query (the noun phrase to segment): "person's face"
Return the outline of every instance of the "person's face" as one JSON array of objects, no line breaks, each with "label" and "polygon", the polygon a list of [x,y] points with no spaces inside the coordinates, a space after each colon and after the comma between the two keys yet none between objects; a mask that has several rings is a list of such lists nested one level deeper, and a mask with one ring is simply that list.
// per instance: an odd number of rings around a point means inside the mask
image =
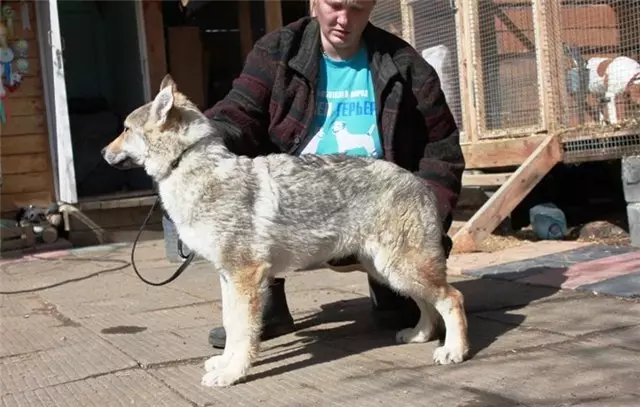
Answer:
[{"label": "person's face", "polygon": [[366,27],[373,8],[375,4],[375,0],[316,0],[314,12],[320,26],[323,39],[331,45],[336,50],[353,48],[358,46],[362,33]]}]

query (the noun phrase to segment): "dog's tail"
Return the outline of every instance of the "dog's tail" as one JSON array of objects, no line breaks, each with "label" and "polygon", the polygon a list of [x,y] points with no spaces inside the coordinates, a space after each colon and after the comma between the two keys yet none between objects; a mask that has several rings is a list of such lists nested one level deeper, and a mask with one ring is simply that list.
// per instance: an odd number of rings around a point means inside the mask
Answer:
[{"label": "dog's tail", "polygon": [[371,136],[373,133],[376,127],[376,124],[372,124],[369,129],[367,133],[367,135]]}]

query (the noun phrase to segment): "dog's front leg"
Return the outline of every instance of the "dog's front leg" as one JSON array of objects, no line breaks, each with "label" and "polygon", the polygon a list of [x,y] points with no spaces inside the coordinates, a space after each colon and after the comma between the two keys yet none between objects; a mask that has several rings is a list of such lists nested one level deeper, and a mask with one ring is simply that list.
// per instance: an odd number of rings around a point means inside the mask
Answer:
[{"label": "dog's front leg", "polygon": [[[228,305],[230,296],[229,291],[232,287],[224,273],[220,273],[220,284],[222,305],[223,317],[223,327],[228,327],[233,321],[234,316],[232,314],[230,305]],[[224,350],[222,355],[217,355],[210,358],[205,362],[204,366],[207,373],[215,370],[223,370],[228,364],[232,353],[229,346],[225,346]]]},{"label": "dog's front leg", "polygon": [[235,383],[246,376],[247,372],[258,353],[262,320],[261,316],[263,301],[262,297],[266,283],[266,266],[244,268],[236,272],[222,273],[221,278],[223,318],[223,323],[226,333],[226,340],[225,349],[222,355],[211,358],[205,363],[206,374],[202,377],[202,384],[211,387],[225,387]]}]

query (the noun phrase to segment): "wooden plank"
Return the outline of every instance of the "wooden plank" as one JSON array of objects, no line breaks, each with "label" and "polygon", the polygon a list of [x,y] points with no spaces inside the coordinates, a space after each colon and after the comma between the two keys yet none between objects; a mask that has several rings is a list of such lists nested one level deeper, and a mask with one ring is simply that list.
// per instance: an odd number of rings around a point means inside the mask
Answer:
[{"label": "wooden plank", "polygon": [[43,133],[38,134],[30,134],[17,136],[5,137],[0,138],[0,151],[2,156],[18,155],[38,153],[49,153],[49,148],[48,135]]},{"label": "wooden plank", "polygon": [[[37,23],[35,10],[34,5],[32,1],[25,2],[28,4],[31,30],[27,30],[22,26],[21,21],[21,5],[17,2],[12,1],[11,4],[12,7],[16,13],[16,17],[13,22],[14,26],[14,38],[19,38],[29,40],[33,40],[37,38]],[[29,50],[31,54],[36,53],[38,48],[30,48]]]},{"label": "wooden plank", "polygon": [[409,0],[400,0],[400,7],[402,31],[402,37],[405,41],[415,47],[414,23],[413,10],[409,5]]},{"label": "wooden plank", "polygon": [[[205,83],[204,60],[203,49],[200,37],[200,27],[178,26],[167,28],[167,40],[169,52],[169,69],[172,76],[175,81],[180,84],[181,91],[186,95],[202,110],[206,109],[205,102]],[[155,93],[155,87],[151,90]]]},{"label": "wooden plank", "polygon": [[144,25],[144,29],[146,38],[150,88],[152,97],[156,94],[160,86],[161,81],[167,72],[167,68],[165,48],[165,40],[163,19],[162,6],[162,2],[158,0],[144,0],[142,6]]},{"label": "wooden plank", "polygon": [[49,168],[48,153],[35,153],[37,154],[3,156],[1,164],[3,177],[5,177],[10,174],[24,174],[45,171]]},{"label": "wooden plank", "polygon": [[242,60],[245,60],[248,54],[251,50],[253,46],[252,30],[251,23],[251,13],[249,0],[238,0],[238,24],[240,32],[240,36],[241,50]]},{"label": "wooden plank", "polygon": [[475,169],[517,166],[523,163],[535,150],[545,138],[545,135],[537,135],[535,136],[511,139],[500,139],[474,142],[469,144],[462,144],[461,146],[466,163],[466,169]]},{"label": "wooden plank", "polygon": [[40,58],[37,53],[31,52],[27,58],[29,64],[29,68],[27,72],[22,75],[26,78],[29,77],[35,77],[40,78],[41,72]]},{"label": "wooden plank", "polygon": [[464,172],[462,179],[462,186],[476,186],[481,187],[496,186],[503,185],[511,177],[513,173],[488,173],[476,174]]},{"label": "wooden plank", "polygon": [[46,119],[45,114],[40,115],[30,116],[9,117],[7,123],[0,125],[0,137],[13,136],[17,135],[47,133]]},{"label": "wooden plank", "polygon": [[453,237],[454,249],[458,252],[467,252],[476,250],[479,243],[494,231],[497,227],[554,166],[562,161],[562,148],[559,137],[555,135],[548,135],[533,153],[513,174],[506,183],[501,186],[491,197]]},{"label": "wooden plank", "polygon": [[280,0],[269,0],[264,2],[265,16],[265,28],[267,33],[279,28],[283,25],[282,13]]},{"label": "wooden plank", "polygon": [[12,94],[9,99],[5,100],[7,103],[10,110],[10,117],[31,116],[42,115],[46,114],[43,97],[41,96],[15,97]]},{"label": "wooden plank", "polygon": [[[12,229],[2,229],[2,241],[0,245],[0,250],[4,252],[12,250],[22,249],[36,245],[36,237],[32,226],[17,226]],[[9,239],[11,240],[4,240]]]},{"label": "wooden plank", "polygon": [[463,4],[468,2],[461,0],[456,0],[456,6],[459,10],[455,14],[455,18],[457,29],[458,66],[460,78],[460,90],[461,112],[462,121],[461,142],[474,142],[477,138],[477,125],[476,121],[473,96],[471,91],[473,88],[473,68],[472,64],[473,56],[470,48],[471,42],[471,34],[468,23],[468,14]]},{"label": "wooden plank", "polygon": [[0,190],[3,194],[13,194],[44,191],[49,189],[52,184],[50,173],[45,171],[46,172],[42,172],[23,174],[3,174],[2,186]]},{"label": "wooden plank", "polygon": [[486,31],[487,27],[481,27],[480,18],[480,7],[478,2],[464,1],[465,12],[468,16],[468,22],[470,51],[472,58],[472,93],[474,97],[474,107],[477,136],[480,137],[480,134],[486,129],[485,88],[483,70],[486,65],[486,61],[483,61],[482,48],[482,40],[483,40],[481,28]]},{"label": "wooden plank", "polygon": [[46,207],[52,203],[52,191],[42,191],[40,192],[13,194],[3,194],[0,198],[1,207],[0,208],[3,213],[14,211],[24,206],[33,205]]},{"label": "wooden plank", "polygon": [[42,80],[38,77],[24,77],[23,81],[15,91],[11,92],[7,92],[8,96],[5,102],[9,106],[9,110],[11,113],[11,106],[13,98],[32,97],[42,97],[43,93]]},{"label": "wooden plank", "polygon": [[554,131],[560,127],[564,108],[562,101],[566,99],[562,93],[565,88],[564,83],[564,72],[561,68],[563,59],[560,16],[561,18],[561,3],[539,0],[532,0],[535,25],[534,29],[535,39],[538,83],[541,127],[549,133]]}]

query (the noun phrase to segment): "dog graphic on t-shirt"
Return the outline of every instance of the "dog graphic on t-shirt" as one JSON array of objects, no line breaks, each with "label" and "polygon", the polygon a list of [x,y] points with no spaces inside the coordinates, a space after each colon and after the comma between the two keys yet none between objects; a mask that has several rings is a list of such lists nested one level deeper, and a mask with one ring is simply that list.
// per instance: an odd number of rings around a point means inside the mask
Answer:
[{"label": "dog graphic on t-shirt", "polygon": [[[376,125],[372,125],[367,134],[358,134],[350,133],[347,128],[345,122],[341,121],[336,121],[332,126],[332,133],[335,138],[337,146],[337,153],[341,154],[359,148],[364,148],[368,154],[373,155],[376,151],[372,134]],[[303,150],[301,154],[316,153],[318,152],[319,145],[324,137],[323,129],[320,129],[314,136],[307,146]]]},{"label": "dog graphic on t-shirt", "polygon": [[358,134],[350,133],[346,127],[346,123],[342,121],[335,121],[332,127],[332,131],[337,143],[339,153],[344,153],[352,149],[363,148],[371,155],[375,153],[375,147],[372,135],[376,125],[371,126],[366,134]]}]

